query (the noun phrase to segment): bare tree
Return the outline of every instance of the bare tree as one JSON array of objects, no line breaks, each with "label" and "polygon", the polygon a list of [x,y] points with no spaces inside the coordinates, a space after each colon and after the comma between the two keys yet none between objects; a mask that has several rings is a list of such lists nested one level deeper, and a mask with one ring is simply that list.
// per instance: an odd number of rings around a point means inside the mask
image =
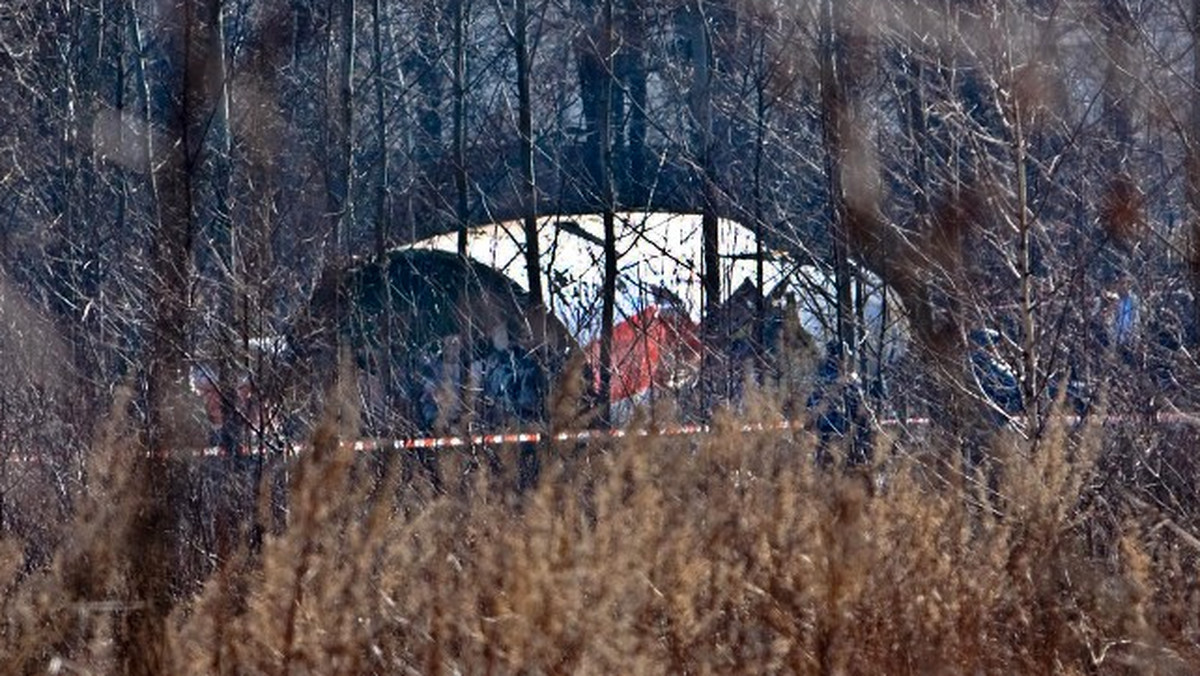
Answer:
[{"label": "bare tree", "polygon": [[533,130],[533,104],[531,92],[531,45],[528,27],[532,19],[526,0],[512,0],[511,12],[505,15],[504,8],[497,6],[510,44],[515,64],[517,95],[517,129],[519,148],[519,166],[522,179],[521,200],[523,213],[524,243],[528,290],[533,306],[545,306],[541,277],[540,246],[538,235],[539,191],[536,183],[534,158],[535,152],[535,142]]},{"label": "bare tree", "polygon": [[602,309],[599,359],[600,379],[600,397],[606,420],[610,418],[613,370],[613,332],[615,316],[618,257],[615,224],[615,212],[616,206],[613,179],[613,141],[612,137],[614,93],[616,86],[616,76],[614,68],[614,56],[618,48],[614,27],[613,0],[602,0],[599,39],[594,49],[599,52],[605,75],[601,99],[602,112],[599,132],[600,154],[600,167],[599,176],[603,217],[604,259],[604,274],[602,290]]},{"label": "bare tree", "polygon": [[[1194,0],[1191,9],[1191,36],[1193,47],[1191,108],[1187,126],[1188,132],[1184,136],[1186,154],[1187,202],[1191,211],[1190,248],[1188,259],[1190,282],[1193,306],[1192,311],[1194,325],[1200,327],[1200,0]],[[1193,331],[1192,342],[1194,346],[1200,346],[1200,331]]]},{"label": "bare tree", "polygon": [[327,46],[330,62],[328,67],[334,71],[336,79],[336,92],[335,105],[330,106],[328,118],[328,151],[336,160],[328,171],[332,172],[328,178],[328,215],[332,219],[331,244],[335,256],[345,256],[348,252],[348,244],[353,233],[355,215],[354,204],[354,132],[356,24],[356,0],[344,0],[337,15],[340,21],[340,32],[335,39],[331,17],[327,35]]}]

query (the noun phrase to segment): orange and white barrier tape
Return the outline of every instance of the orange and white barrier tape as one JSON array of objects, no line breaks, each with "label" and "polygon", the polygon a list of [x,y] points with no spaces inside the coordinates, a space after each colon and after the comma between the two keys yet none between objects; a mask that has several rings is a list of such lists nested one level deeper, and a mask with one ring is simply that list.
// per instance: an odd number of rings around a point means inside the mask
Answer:
[{"label": "orange and white barrier tape", "polygon": [[[629,437],[670,436],[693,436],[709,434],[714,430],[710,425],[688,424],[659,428],[563,431],[556,433],[533,431],[507,433],[383,439],[361,439],[343,442],[341,447],[360,452],[453,449],[457,448],[545,442],[576,442],[603,439],[620,439]],[[231,456],[243,457],[272,456],[295,457],[307,450],[306,445],[291,444],[284,446],[243,446],[231,454],[218,445],[192,450],[191,457],[213,458]],[[1106,415],[1102,422],[1108,424],[1123,422],[1149,422],[1155,424],[1170,424],[1200,427],[1200,413],[1174,412],[1159,412],[1152,417],[1131,415]],[[778,432],[804,429],[811,422],[786,420],[773,423],[759,423],[742,425],[734,429],[740,433]],[[904,418],[890,418],[877,421],[880,427],[928,426],[932,419],[925,417]],[[25,463],[41,462],[42,456],[34,454],[22,454],[5,457],[6,462]],[[1085,418],[1077,415],[1063,416],[1068,424],[1077,424]]]},{"label": "orange and white barrier tape", "polygon": [[[477,446],[492,446],[550,441],[557,442],[576,442],[603,439],[620,439],[629,437],[672,436],[694,436],[712,433],[712,426],[702,424],[687,424],[661,428],[580,430],[551,433],[537,431],[468,435],[454,435],[434,437],[363,439],[342,442],[342,447],[360,452],[452,449]],[[291,444],[284,446],[243,446],[232,453],[217,445],[191,450],[190,456],[210,458],[233,456],[239,457],[274,456],[295,457],[308,449],[305,445]],[[785,420],[774,423],[745,424],[734,429],[741,433],[757,433],[803,429],[807,422]],[[929,423],[929,418],[911,418],[906,420],[890,419],[879,422],[884,426],[911,425],[924,425]],[[34,454],[8,457],[9,462],[36,462],[41,457]]]}]

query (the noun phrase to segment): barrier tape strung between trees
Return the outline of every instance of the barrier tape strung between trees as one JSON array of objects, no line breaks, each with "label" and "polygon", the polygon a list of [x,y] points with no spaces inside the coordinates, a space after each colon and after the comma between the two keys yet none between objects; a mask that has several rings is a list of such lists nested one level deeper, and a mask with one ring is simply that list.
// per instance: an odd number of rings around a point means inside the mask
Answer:
[{"label": "barrier tape strung between trees", "polygon": [[[340,447],[358,452],[456,449],[468,447],[548,442],[560,443],[635,437],[699,436],[713,433],[713,426],[704,424],[688,424],[659,428],[566,431],[555,433],[534,431],[505,433],[428,437],[360,439],[342,442]],[[232,454],[219,446],[210,446],[179,454],[193,457],[215,458],[232,456],[243,457],[273,456],[296,457],[308,449],[308,445],[293,444],[285,446],[243,446]],[[1174,412],[1157,412],[1153,417],[1132,415],[1107,415],[1099,422],[1106,424],[1125,422],[1145,422],[1157,425],[1170,424],[1200,427],[1200,413]],[[730,430],[743,434],[811,429],[812,421],[785,420],[774,423],[758,423],[735,426]],[[876,427],[928,426],[932,422],[929,417],[916,417],[904,419],[889,418],[878,421]],[[11,463],[36,463],[44,459],[40,454],[9,455],[5,460]],[[1086,416],[1068,415],[1063,417],[1068,424],[1077,424],[1085,420]]]},{"label": "barrier tape strung between trees", "polygon": [[[713,432],[713,426],[704,424],[688,424],[659,428],[586,430],[552,433],[533,431],[525,432],[384,439],[361,439],[343,442],[341,447],[359,452],[450,449],[479,446],[495,446],[513,444],[551,442],[565,443],[609,439],[706,435]],[[784,421],[773,423],[758,423],[736,426],[731,429],[741,434],[799,430],[811,426],[811,421]],[[929,425],[930,418],[911,418],[903,420],[892,418],[877,422],[880,427]],[[280,453],[279,449],[242,448],[238,454],[248,456]],[[206,457],[219,457],[226,454],[220,447],[208,447],[197,453]],[[292,445],[282,452],[289,454],[298,454],[307,448],[301,445]]]},{"label": "barrier tape strung between trees", "polygon": [[[487,434],[400,438],[367,438],[342,442],[340,447],[360,452],[452,449],[479,446],[493,446],[550,441],[563,443],[634,437],[661,437],[705,435],[713,432],[713,425],[690,424],[658,428],[586,430],[552,433],[535,431]],[[270,445],[242,446],[234,454],[219,446],[210,446],[179,453],[186,456],[210,458],[234,456],[241,457],[272,456],[295,457],[310,448],[303,444],[291,444],[286,446]],[[732,430],[743,434],[805,429],[811,422],[786,420],[775,423],[759,423],[736,426]],[[890,418],[879,422],[878,426],[927,425],[931,420],[927,418],[910,418],[904,420]],[[38,462],[42,457],[28,454],[7,457],[8,462]]]}]

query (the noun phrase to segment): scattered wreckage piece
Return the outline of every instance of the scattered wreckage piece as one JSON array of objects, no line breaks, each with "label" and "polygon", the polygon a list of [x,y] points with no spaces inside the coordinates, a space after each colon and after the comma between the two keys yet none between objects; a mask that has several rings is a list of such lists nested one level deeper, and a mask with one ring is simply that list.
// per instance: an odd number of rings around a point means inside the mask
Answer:
[{"label": "scattered wreckage piece", "polygon": [[295,334],[297,354],[310,363],[316,382],[329,385],[337,374],[339,349],[345,350],[355,375],[363,426],[368,433],[426,433],[467,422],[490,428],[542,420],[550,374],[559,373],[577,346],[557,318],[532,305],[527,294],[520,286],[484,264],[441,251],[402,249],[390,251],[382,265],[375,261],[356,262],[328,272],[315,288],[307,317]]}]

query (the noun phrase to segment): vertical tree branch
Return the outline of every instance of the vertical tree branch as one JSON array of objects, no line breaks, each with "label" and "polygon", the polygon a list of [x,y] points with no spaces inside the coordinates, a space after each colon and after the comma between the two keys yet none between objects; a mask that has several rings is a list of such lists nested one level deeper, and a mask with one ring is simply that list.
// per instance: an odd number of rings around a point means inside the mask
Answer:
[{"label": "vertical tree branch", "polygon": [[[537,221],[539,209],[534,163],[534,141],[532,123],[531,70],[530,46],[528,36],[529,15],[526,0],[514,0],[513,34],[512,38],[516,67],[518,98],[518,111],[519,159],[522,178],[522,191],[523,221],[527,283],[531,304],[535,308],[545,308],[540,269],[540,245],[538,237]],[[538,332],[537,341],[540,345],[544,339],[538,326],[533,328]]]},{"label": "vertical tree branch", "polygon": [[1187,161],[1187,197],[1190,210],[1190,241],[1188,262],[1192,300],[1192,318],[1193,326],[1190,343],[1194,346],[1200,348],[1200,0],[1193,0],[1190,26],[1191,32],[1193,56],[1193,67],[1190,103],[1190,118],[1185,143],[1185,150]]},{"label": "vertical tree branch", "polygon": [[613,370],[612,355],[616,297],[616,280],[618,272],[615,225],[615,207],[612,164],[613,156],[612,128],[613,96],[615,81],[613,62],[615,43],[613,25],[613,0],[603,0],[601,36],[595,48],[599,50],[604,69],[599,136],[600,147],[600,184],[603,213],[604,248],[604,273],[602,285],[602,306],[600,356],[600,395],[603,419],[610,420]]},{"label": "vertical tree branch", "polygon": [[826,149],[825,156],[825,167],[828,190],[828,214],[832,242],[836,292],[836,317],[838,349],[841,360],[840,372],[844,374],[853,362],[853,351],[856,346],[849,261],[848,216],[843,181],[845,155],[848,142],[847,134],[851,133],[844,70],[846,56],[844,52],[846,4],[840,0],[823,0],[821,15],[820,75],[822,127]]},{"label": "vertical tree branch", "polygon": [[466,89],[467,67],[466,35],[468,18],[467,0],[453,0],[454,7],[453,52],[453,136],[455,199],[455,214],[457,230],[457,250],[460,256],[467,256],[467,242],[469,209],[468,194],[468,170],[466,152]]}]

